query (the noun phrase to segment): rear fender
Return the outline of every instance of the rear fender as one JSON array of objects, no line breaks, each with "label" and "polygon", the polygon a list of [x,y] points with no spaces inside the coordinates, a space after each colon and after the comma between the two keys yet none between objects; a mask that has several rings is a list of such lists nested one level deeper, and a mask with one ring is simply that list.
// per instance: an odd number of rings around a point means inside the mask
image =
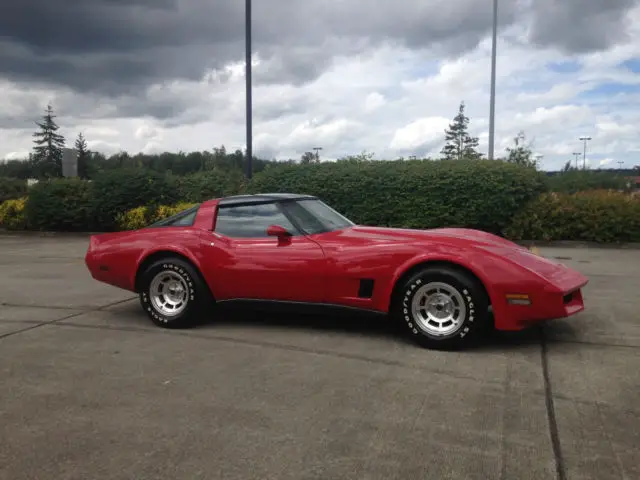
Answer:
[{"label": "rear fender", "polygon": [[172,254],[184,257],[192,263],[202,276],[201,263],[195,255],[187,249],[178,245],[165,245],[161,246],[155,246],[152,248],[146,250],[137,258],[136,267],[132,273],[130,283],[134,290],[137,286],[136,282],[141,268],[150,260],[154,258],[162,258],[163,254],[170,255]]}]

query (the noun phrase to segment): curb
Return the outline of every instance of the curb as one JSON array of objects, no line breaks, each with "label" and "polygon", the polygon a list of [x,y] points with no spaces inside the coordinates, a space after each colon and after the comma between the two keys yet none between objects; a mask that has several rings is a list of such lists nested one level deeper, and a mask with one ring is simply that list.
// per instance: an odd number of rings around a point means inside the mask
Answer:
[{"label": "curb", "polygon": [[562,240],[554,241],[530,241],[524,240],[522,241],[515,241],[514,243],[528,248],[532,247],[563,248],[582,248],[605,249],[640,249],[640,243],[602,243],[583,241]]}]

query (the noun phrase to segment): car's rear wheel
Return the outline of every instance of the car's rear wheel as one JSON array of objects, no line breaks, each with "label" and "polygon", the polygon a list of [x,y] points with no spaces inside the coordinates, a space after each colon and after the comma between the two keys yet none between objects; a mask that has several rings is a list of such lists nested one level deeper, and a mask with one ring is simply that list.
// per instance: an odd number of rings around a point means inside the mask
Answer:
[{"label": "car's rear wheel", "polygon": [[195,268],[189,263],[179,258],[170,257],[153,262],[142,274],[139,296],[142,307],[153,322],[157,325],[164,328],[183,328],[191,326],[203,317],[208,310],[211,299],[208,288],[201,279]]},{"label": "car's rear wheel", "polygon": [[445,266],[425,267],[401,284],[395,307],[396,313],[402,320],[411,336],[421,345],[428,348],[449,349],[457,349],[469,343],[481,332],[488,322],[488,298],[483,286],[472,276],[458,269]]}]

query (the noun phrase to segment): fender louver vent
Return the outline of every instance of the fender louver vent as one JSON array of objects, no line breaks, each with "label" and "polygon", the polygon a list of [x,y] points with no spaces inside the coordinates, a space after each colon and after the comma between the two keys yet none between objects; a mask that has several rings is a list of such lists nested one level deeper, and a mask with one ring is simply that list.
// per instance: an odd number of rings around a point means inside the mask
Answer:
[{"label": "fender louver vent", "polygon": [[358,297],[363,298],[371,298],[373,293],[374,283],[374,279],[361,279],[358,293]]}]

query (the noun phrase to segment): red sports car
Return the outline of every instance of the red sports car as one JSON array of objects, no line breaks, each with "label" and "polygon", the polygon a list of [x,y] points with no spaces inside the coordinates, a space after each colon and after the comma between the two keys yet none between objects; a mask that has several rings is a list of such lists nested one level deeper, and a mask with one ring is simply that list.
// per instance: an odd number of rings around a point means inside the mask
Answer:
[{"label": "red sports car", "polygon": [[162,327],[173,328],[188,326],[215,304],[249,302],[257,305],[357,309],[391,315],[401,319],[410,335],[426,347],[452,347],[462,345],[492,320],[497,330],[519,330],[543,320],[570,316],[585,309],[581,290],[589,281],[582,274],[554,261],[535,255],[527,249],[495,235],[472,229],[446,228],[423,230],[358,226],[314,196],[291,194],[260,194],[235,196],[210,200],[142,229],[92,236],[86,256],[86,265],[95,279],[139,294],[142,306],[153,322]]}]

